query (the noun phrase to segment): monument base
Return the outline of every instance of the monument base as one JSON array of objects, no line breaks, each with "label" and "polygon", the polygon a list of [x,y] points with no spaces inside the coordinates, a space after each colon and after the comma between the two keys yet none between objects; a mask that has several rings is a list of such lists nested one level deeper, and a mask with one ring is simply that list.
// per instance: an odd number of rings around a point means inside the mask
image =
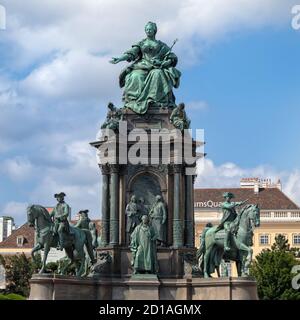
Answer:
[{"label": "monument base", "polygon": [[159,279],[154,275],[143,278],[139,275],[126,278],[101,278],[97,279],[85,278],[78,278],[71,276],[62,276],[50,274],[35,274],[30,281],[30,287],[31,287],[29,300],[140,300],[141,298],[147,300],[258,300],[256,281],[252,278],[214,278],[208,279],[198,278],[176,279],[172,278],[168,279]]}]

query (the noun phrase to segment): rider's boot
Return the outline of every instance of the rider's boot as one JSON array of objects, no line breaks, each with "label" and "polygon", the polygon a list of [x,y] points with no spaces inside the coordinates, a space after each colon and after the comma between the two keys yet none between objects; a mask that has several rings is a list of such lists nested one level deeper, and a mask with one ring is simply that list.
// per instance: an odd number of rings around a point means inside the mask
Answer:
[{"label": "rider's boot", "polygon": [[226,251],[230,251],[229,241],[229,237],[230,233],[229,231],[225,231],[224,246],[224,250]]}]

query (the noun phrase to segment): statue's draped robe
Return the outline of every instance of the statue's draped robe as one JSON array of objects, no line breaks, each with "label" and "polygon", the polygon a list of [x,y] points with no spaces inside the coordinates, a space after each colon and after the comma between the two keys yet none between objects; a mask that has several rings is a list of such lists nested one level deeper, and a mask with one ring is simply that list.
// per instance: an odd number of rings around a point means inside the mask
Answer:
[{"label": "statue's draped robe", "polygon": [[141,223],[136,227],[131,235],[131,242],[130,246],[132,251],[134,255],[134,264],[133,266],[135,270],[140,271],[145,271],[153,273],[156,273],[157,269],[156,244],[157,235],[154,228],[148,225],[146,226]]},{"label": "statue's draped robe", "polygon": [[[161,41],[152,41],[150,45],[146,38],[133,46],[131,49],[124,53],[129,57],[128,62],[135,61],[120,74],[120,86],[125,88],[124,89],[123,99],[126,107],[139,114],[143,114],[146,113],[150,102],[153,102],[163,107],[175,106],[175,98],[172,91],[173,87],[178,88],[179,86],[181,73],[175,67],[177,63],[177,58],[175,54],[171,52],[169,47]],[[152,63],[153,59],[157,59],[162,62],[167,61],[171,61],[171,66],[163,69],[155,67]]]},{"label": "statue's draped robe", "polygon": [[137,203],[130,201],[126,207],[125,212],[127,219],[126,232],[132,232],[132,231],[140,221],[139,222],[138,211],[138,207]]},{"label": "statue's draped robe", "polygon": [[158,240],[164,242],[166,242],[166,223],[167,214],[165,206],[163,202],[158,202],[154,207],[150,215],[151,217],[151,224],[154,228],[157,234]]}]

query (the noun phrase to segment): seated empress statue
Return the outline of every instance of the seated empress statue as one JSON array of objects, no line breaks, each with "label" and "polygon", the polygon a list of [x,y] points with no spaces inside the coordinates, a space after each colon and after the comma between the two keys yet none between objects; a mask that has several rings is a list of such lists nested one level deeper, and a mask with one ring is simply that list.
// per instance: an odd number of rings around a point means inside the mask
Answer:
[{"label": "seated empress statue", "polygon": [[130,109],[139,114],[146,113],[150,105],[158,106],[163,108],[175,106],[175,98],[171,88],[179,88],[181,72],[175,68],[178,60],[177,57],[165,43],[156,39],[157,28],[156,24],[152,22],[148,22],[145,27],[146,38],[138,43],[133,45],[131,49],[125,52],[121,57],[113,58],[110,62],[114,64],[124,61],[133,62],[126,69],[121,72],[120,77],[120,88],[124,87],[123,100],[125,104],[124,107]]}]

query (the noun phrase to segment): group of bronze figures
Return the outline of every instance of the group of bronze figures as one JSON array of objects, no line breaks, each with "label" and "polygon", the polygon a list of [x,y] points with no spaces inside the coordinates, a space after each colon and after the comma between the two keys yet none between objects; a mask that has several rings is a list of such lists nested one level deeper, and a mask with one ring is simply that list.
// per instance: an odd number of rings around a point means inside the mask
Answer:
[{"label": "group of bronze figures", "polygon": [[135,273],[158,273],[158,268],[157,257],[156,250],[157,246],[166,246],[167,210],[161,196],[157,195],[154,203],[150,209],[145,203],[144,198],[140,198],[137,202],[137,198],[134,194],[126,207],[127,226],[126,227],[127,239],[129,239],[131,252],[132,252],[132,265]]},{"label": "group of bronze figures", "polygon": [[[44,255],[40,272],[45,272],[47,259],[50,248],[64,249],[69,262],[60,270],[63,275],[69,266],[74,263],[76,267],[76,276],[88,275],[90,269],[96,262],[96,249],[101,246],[101,238],[98,233],[95,223],[88,216],[88,210],[79,211],[79,219],[75,225],[69,224],[70,212],[70,206],[64,201],[65,193],[54,194],[58,202],[50,214],[44,207],[37,205],[28,206],[27,216],[29,225],[35,227],[38,241],[32,251],[32,256],[35,260],[35,252],[44,249]],[[197,252],[197,267],[206,278],[216,271],[220,276],[219,267],[223,261],[236,261],[238,275],[244,276],[249,274],[249,267],[252,259],[253,231],[260,223],[260,212],[257,205],[246,205],[237,212],[237,208],[242,206],[248,201],[238,202],[231,201],[234,196],[230,191],[223,194],[225,200],[222,205],[223,216],[219,225],[214,226],[209,222],[201,235],[200,247]],[[132,261],[133,273],[143,273],[158,274],[157,247],[166,247],[167,219],[167,211],[166,206],[161,196],[157,195],[152,206],[146,205],[143,198],[138,199],[133,194],[125,209],[126,221],[126,233],[132,255]]]},{"label": "group of bronze figures", "polygon": [[[113,103],[109,102],[107,107],[108,109],[106,119],[103,124],[102,123],[101,129],[109,129],[114,131],[118,131],[119,127],[119,121],[123,121],[123,111],[127,108],[119,108],[115,107]],[[185,111],[185,104],[183,103],[179,103],[178,106],[175,106],[170,116],[170,123],[172,123],[175,128],[180,130],[181,132],[185,129],[189,129],[191,121],[190,120],[187,116],[186,112]]]},{"label": "group of bronze figures", "polygon": [[55,248],[59,250],[64,250],[68,259],[63,268],[59,269],[61,274],[65,274],[69,266],[75,263],[77,276],[87,275],[89,266],[96,262],[96,257],[95,250],[99,245],[102,237],[98,237],[98,232],[95,223],[88,218],[88,210],[83,210],[79,211],[79,220],[75,225],[71,225],[69,221],[71,212],[70,206],[64,201],[66,194],[62,192],[54,195],[58,202],[50,214],[47,209],[39,205],[32,205],[27,208],[27,218],[29,225],[35,228],[36,232],[36,244],[31,253],[33,259],[35,260],[35,253],[43,249],[44,253],[40,273],[46,272],[46,265],[48,254],[51,248]]}]

